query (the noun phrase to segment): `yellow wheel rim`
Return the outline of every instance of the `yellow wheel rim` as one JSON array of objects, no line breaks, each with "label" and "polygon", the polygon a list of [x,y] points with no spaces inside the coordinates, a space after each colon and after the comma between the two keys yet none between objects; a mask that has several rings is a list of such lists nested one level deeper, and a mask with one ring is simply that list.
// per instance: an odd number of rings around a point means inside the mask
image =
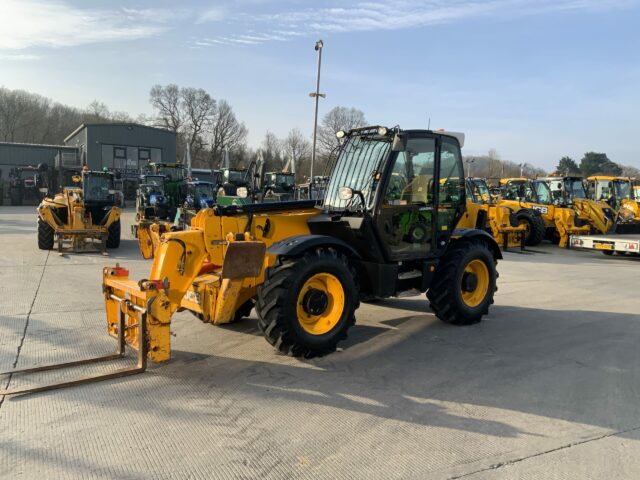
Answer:
[{"label": "yellow wheel rim", "polygon": [[308,333],[314,335],[322,335],[332,330],[340,320],[345,306],[345,296],[344,289],[339,279],[330,273],[318,273],[306,280],[298,295],[296,307],[298,321],[301,327]]},{"label": "yellow wheel rim", "polygon": [[461,293],[463,301],[469,308],[474,308],[480,305],[485,298],[489,289],[490,279],[489,270],[485,262],[478,259],[473,259],[466,267],[463,274],[461,285]]}]

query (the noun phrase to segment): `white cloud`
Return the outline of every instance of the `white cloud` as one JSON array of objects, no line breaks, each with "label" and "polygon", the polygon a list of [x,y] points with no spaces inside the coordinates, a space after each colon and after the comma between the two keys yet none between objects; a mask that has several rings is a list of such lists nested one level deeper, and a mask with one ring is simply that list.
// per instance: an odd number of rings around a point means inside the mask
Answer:
[{"label": "white cloud", "polygon": [[214,7],[206,10],[200,15],[196,22],[196,23],[215,22],[220,21],[224,19],[226,15],[224,9],[220,7]]},{"label": "white cloud", "polygon": [[113,10],[99,9],[90,9],[72,6],[62,2],[37,0],[2,0],[2,28],[0,28],[0,50],[15,50],[36,47],[65,47],[93,43],[137,39],[155,35],[167,29],[170,21],[183,13],[170,11],[165,9],[147,9],[139,10],[126,8]]},{"label": "white cloud", "polygon": [[0,53],[0,60],[11,61],[31,61],[38,60],[43,57],[38,55],[30,54],[4,54]]},{"label": "white cloud", "polygon": [[[356,2],[350,5],[343,2],[337,6],[332,6],[284,10],[273,13],[253,14],[242,12],[231,18],[241,28],[246,29],[249,24],[253,30],[249,39],[246,34],[228,34],[221,38],[225,43],[248,44],[257,44],[275,40],[282,41],[297,36],[330,32],[334,33],[408,29],[490,16],[507,19],[531,15],[538,15],[555,11],[572,11],[585,10],[594,11],[624,7],[637,3],[637,0],[610,0],[606,2],[599,0],[388,0],[382,3],[367,1]],[[262,27],[262,33],[255,32]]]}]

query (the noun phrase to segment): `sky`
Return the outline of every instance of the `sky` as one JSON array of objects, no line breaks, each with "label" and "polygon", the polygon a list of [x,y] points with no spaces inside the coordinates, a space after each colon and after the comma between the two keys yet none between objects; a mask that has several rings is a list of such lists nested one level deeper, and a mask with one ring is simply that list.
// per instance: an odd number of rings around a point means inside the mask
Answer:
[{"label": "sky", "polygon": [[320,117],[336,105],[362,109],[369,123],[406,128],[442,128],[466,133],[465,155],[481,155],[495,148],[501,158],[552,170],[563,155],[579,160],[586,151],[606,152],[614,162],[640,167],[640,147],[636,138],[640,120],[640,0],[402,0],[370,1],[238,0],[196,1],[0,0],[0,86],[27,90],[82,109],[95,99],[104,103],[113,111],[152,114],[147,94],[153,84],[175,84],[206,89],[215,99],[226,99],[249,130],[249,145],[257,147],[268,130],[282,137],[295,126],[310,136],[313,128],[314,101],[308,96],[315,88],[317,57],[315,41],[323,39],[321,83]]}]

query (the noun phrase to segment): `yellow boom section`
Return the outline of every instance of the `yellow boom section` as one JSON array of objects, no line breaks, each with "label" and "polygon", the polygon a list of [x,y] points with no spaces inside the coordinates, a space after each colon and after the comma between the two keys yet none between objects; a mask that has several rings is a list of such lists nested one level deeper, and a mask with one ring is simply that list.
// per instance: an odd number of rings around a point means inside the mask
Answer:
[{"label": "yellow boom section", "polygon": [[265,255],[266,248],[275,242],[295,235],[308,234],[307,218],[318,214],[317,209],[218,216],[213,209],[203,209],[193,218],[191,230],[166,233],[162,236],[154,257],[148,279],[137,281],[128,279],[128,270],[119,267],[106,268],[102,274],[109,334],[116,336],[120,314],[126,315],[127,343],[135,349],[141,348],[136,328],[139,320],[139,310],[145,310],[147,317],[147,354],[149,359],[155,362],[170,360],[170,317],[180,308],[190,309],[204,321],[216,324],[231,321],[237,309],[256,295],[256,286],[263,281],[265,268],[274,260]]}]

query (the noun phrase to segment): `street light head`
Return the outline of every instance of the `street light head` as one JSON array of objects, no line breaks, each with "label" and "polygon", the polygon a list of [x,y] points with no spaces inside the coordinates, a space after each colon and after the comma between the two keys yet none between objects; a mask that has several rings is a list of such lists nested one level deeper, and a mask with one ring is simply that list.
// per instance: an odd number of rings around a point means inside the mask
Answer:
[{"label": "street light head", "polygon": [[323,42],[324,41],[320,40],[316,42],[315,46],[315,50],[317,51],[323,48]]}]

